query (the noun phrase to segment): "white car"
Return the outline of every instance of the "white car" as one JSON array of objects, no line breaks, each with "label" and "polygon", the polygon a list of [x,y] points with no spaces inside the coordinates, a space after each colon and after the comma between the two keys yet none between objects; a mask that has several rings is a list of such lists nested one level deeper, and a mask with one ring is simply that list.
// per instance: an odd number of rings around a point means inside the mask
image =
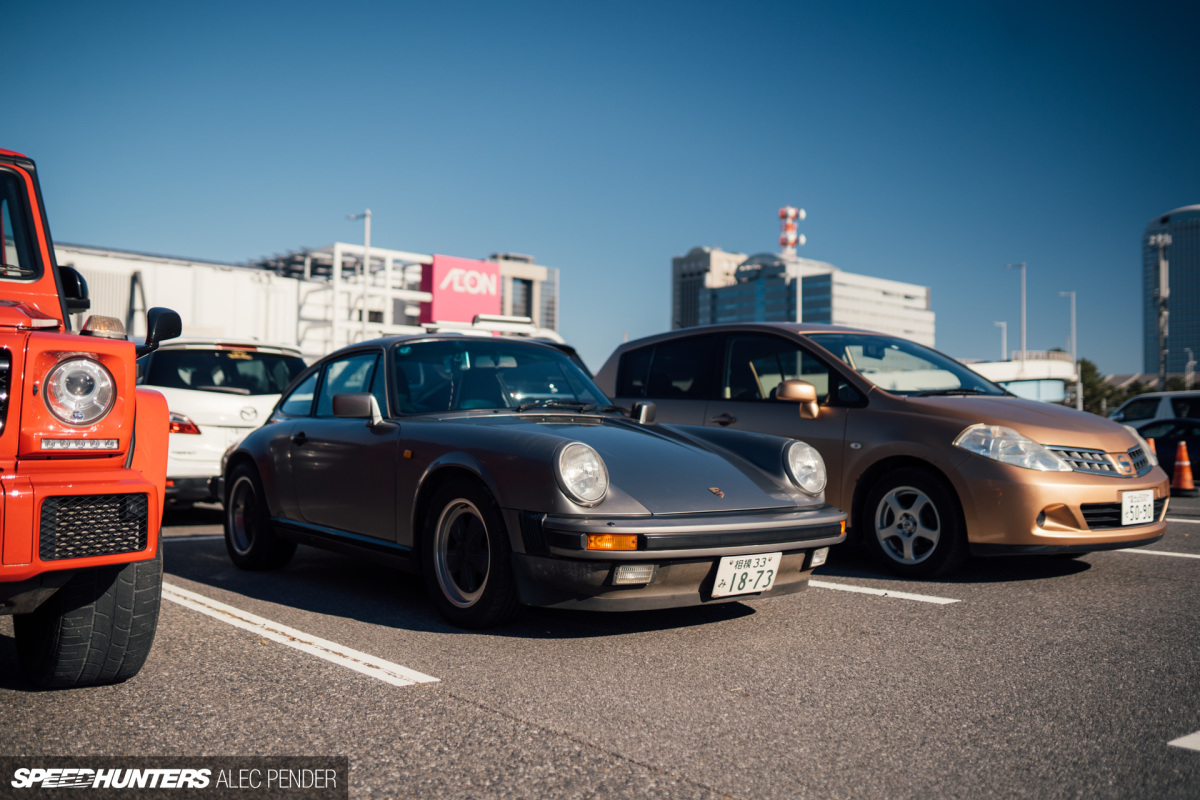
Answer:
[{"label": "white car", "polygon": [[138,384],[152,387],[166,396],[170,411],[170,428],[166,491],[167,502],[178,504],[215,500],[209,480],[221,474],[221,459],[226,450],[266,420],[280,395],[306,365],[299,351],[293,347],[224,340],[176,339],[138,360]]},{"label": "white car", "polygon": [[1156,419],[1183,418],[1200,418],[1200,391],[1147,392],[1130,399],[1109,415],[1112,420],[1135,426]]}]

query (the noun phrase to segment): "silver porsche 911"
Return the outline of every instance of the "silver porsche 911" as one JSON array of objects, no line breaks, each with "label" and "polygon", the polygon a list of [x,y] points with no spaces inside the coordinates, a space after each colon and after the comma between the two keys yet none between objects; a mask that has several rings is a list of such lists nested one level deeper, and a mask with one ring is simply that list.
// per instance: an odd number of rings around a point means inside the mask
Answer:
[{"label": "silver porsche 911", "polygon": [[506,621],[522,604],[595,610],[632,610],[673,607],[793,593],[805,587],[812,570],[844,536],[845,515],[822,499],[827,476],[820,454],[803,442],[767,435],[697,427],[654,424],[650,403],[626,413],[612,404],[565,352],[545,343],[452,334],[385,338],[343,348],[310,367],[285,392],[265,425],[252,433],[227,457],[224,480],[226,546],[236,566],[246,569],[282,568],[300,543],[367,556],[422,574],[435,607],[453,624],[480,628]]}]

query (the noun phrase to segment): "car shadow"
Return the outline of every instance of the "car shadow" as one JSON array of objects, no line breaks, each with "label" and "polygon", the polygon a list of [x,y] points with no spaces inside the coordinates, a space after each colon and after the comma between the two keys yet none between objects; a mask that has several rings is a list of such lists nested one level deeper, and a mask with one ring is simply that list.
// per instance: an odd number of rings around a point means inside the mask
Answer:
[{"label": "car shadow", "polygon": [[1049,579],[1082,573],[1092,568],[1085,559],[1043,555],[1007,556],[988,558],[972,557],[955,573],[946,577],[930,579],[914,579],[898,576],[878,566],[862,548],[844,545],[833,549],[826,563],[815,572],[816,578],[839,577],[902,581],[916,587],[922,585],[943,585],[987,583],[1002,583]]},{"label": "car shadow", "polygon": [[164,550],[165,581],[176,577],[257,600],[318,614],[411,631],[456,634],[506,636],[536,639],[568,639],[630,634],[710,624],[755,614],[753,607],[737,601],[684,608],[622,613],[526,608],[513,622],[483,631],[462,630],[444,621],[426,595],[421,577],[372,562],[304,546],[298,547],[294,559],[283,569],[260,572],[242,571],[232,565],[220,540],[168,540]]}]

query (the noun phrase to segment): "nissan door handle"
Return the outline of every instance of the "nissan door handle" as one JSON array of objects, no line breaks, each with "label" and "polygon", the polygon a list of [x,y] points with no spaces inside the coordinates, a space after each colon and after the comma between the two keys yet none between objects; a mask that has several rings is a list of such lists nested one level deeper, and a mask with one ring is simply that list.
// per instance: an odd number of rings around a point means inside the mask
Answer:
[{"label": "nissan door handle", "polygon": [[291,437],[294,444],[299,446],[304,444],[307,440],[306,433],[302,431],[295,434]]},{"label": "nissan door handle", "polygon": [[737,422],[735,417],[728,413],[723,413],[715,417],[711,418],[711,422],[724,426]]}]

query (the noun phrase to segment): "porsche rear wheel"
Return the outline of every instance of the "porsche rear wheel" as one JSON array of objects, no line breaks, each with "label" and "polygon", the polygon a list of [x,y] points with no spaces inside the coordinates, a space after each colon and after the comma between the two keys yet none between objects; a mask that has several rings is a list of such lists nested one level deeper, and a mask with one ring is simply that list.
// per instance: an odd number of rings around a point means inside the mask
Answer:
[{"label": "porsche rear wheel", "polygon": [[511,548],[499,509],[488,491],[472,481],[456,480],[440,488],[433,497],[426,520],[422,556],[423,572],[429,594],[439,612],[451,623],[464,628],[483,628],[499,624],[513,617],[520,608],[511,566]]},{"label": "porsche rear wheel", "polygon": [[248,464],[241,464],[233,470],[228,479],[229,488],[226,496],[224,524],[225,541],[228,554],[237,567],[248,570],[265,570],[278,568],[287,564],[295,553],[296,543],[281,539],[275,534],[259,477],[256,470]]}]

